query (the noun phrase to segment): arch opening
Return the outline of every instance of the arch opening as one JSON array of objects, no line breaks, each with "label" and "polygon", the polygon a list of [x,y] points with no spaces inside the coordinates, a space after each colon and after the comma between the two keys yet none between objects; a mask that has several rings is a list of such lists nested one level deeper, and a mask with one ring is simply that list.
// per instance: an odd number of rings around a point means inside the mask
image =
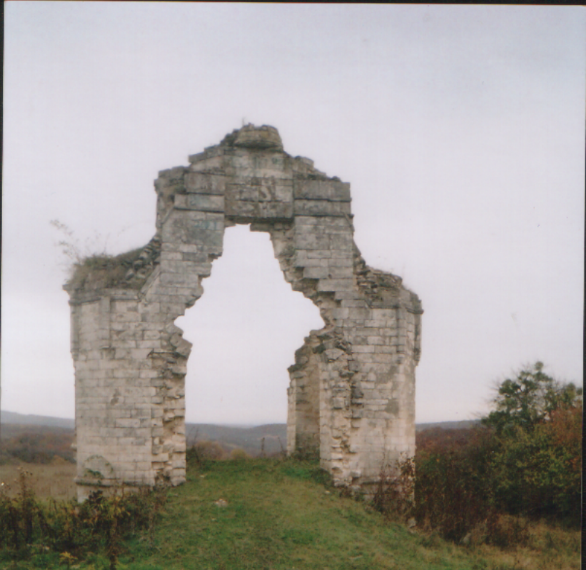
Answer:
[{"label": "arch opening", "polygon": [[213,263],[211,276],[203,280],[204,295],[174,323],[183,330],[183,337],[193,344],[187,367],[186,384],[186,421],[192,423],[255,425],[287,422],[287,388],[289,384],[288,367],[294,364],[294,354],[311,330],[320,329],[324,326],[317,307],[300,293],[293,291],[284,278],[274,254],[269,235],[265,232],[252,232],[247,224],[226,229],[224,236],[224,254]]}]

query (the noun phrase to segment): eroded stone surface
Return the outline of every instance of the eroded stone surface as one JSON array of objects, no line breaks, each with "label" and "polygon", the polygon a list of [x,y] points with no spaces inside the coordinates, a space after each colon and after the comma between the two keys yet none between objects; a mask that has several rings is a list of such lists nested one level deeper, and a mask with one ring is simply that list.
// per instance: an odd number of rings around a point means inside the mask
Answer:
[{"label": "eroded stone surface", "polygon": [[399,277],[368,267],[354,243],[349,185],[314,169],[312,160],[285,154],[277,129],[248,125],[226,136],[221,143],[189,158],[189,164],[160,172],[155,184],[157,195],[156,235],[142,251],[123,255],[108,262],[116,271],[86,267],[65,286],[71,296],[71,348],[75,366],[76,383],[77,483],[81,500],[97,487],[154,485],[160,479],[175,485],[185,481],[185,418],[184,379],[191,346],[173,322],[203,294],[202,280],[210,275],[212,262],[222,254],[224,228],[239,223],[250,223],[253,231],[268,231],[285,279],[318,306],[326,327],[310,333],[290,369],[287,452],[319,453],[322,467],[328,470],[338,484],[367,490],[377,479],[383,464],[415,452],[415,368],[420,357],[421,305],[416,295],[405,288]]}]

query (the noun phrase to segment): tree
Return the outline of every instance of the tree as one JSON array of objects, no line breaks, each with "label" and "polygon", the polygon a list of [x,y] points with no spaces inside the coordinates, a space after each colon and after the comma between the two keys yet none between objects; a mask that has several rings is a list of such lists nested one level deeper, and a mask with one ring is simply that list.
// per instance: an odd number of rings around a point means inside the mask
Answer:
[{"label": "tree", "polygon": [[503,513],[533,517],[547,517],[579,527],[581,519],[582,427],[582,389],[570,383],[562,383],[545,373],[541,362],[535,362],[498,384],[492,412],[481,421],[485,425],[469,430],[466,437],[455,437],[455,433],[418,433],[418,447],[415,459],[416,480],[414,513],[419,525],[437,530],[445,537],[459,542],[475,528],[486,528],[486,540],[499,544],[523,536],[499,521]]},{"label": "tree", "polygon": [[550,421],[556,410],[582,406],[582,389],[577,387],[572,383],[561,383],[543,372],[544,365],[541,361],[534,364],[525,367],[517,373],[514,379],[507,378],[498,387],[496,396],[493,401],[496,409],[482,420],[483,424],[494,428],[499,435],[504,434],[512,435],[516,430],[532,431],[537,425]]},{"label": "tree", "polygon": [[541,361],[525,367],[512,379],[508,378],[499,385],[494,402],[495,408],[481,423],[497,432],[494,438],[496,447],[491,456],[491,469],[494,476],[494,489],[498,507],[510,513],[521,513],[532,516],[550,516],[576,522],[580,520],[582,401],[582,390],[571,383],[562,383],[544,373]]}]

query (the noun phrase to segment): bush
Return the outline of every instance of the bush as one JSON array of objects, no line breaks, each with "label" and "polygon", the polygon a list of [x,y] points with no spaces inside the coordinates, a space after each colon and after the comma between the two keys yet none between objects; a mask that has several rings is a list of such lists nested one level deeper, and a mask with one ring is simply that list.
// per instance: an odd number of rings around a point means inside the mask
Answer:
[{"label": "bush", "polygon": [[251,457],[247,452],[240,448],[236,448],[231,451],[230,456],[231,460],[239,460],[250,459]]},{"label": "bush", "polygon": [[532,517],[546,517],[559,519],[575,524],[579,524],[581,501],[581,433],[582,425],[581,410],[577,408],[569,408],[555,411],[550,421],[537,425],[531,432],[518,428],[509,436],[499,438],[499,448],[492,460],[496,474],[495,487],[499,505],[502,510],[514,514],[522,514]]},{"label": "bush", "polygon": [[530,366],[526,366],[516,373],[516,377],[512,379],[506,378],[497,388],[497,394],[493,401],[495,409],[481,422],[485,425],[494,428],[498,435],[510,436],[517,434],[519,428],[528,431],[533,431],[537,426],[550,421],[558,410],[582,407],[582,390],[571,383],[561,383],[543,372],[544,366],[540,361]]},{"label": "bush", "polygon": [[67,562],[83,558],[91,553],[102,552],[108,557],[111,569],[115,569],[122,539],[141,529],[152,530],[157,515],[165,500],[166,494],[162,488],[112,496],[107,498],[99,491],[91,494],[88,500],[80,504],[75,501],[56,501],[42,502],[37,500],[29,485],[30,474],[21,469],[19,477],[19,494],[13,499],[0,490],[0,550],[3,557],[27,559],[34,558],[37,552],[59,554],[62,561]]},{"label": "bush", "polygon": [[397,462],[394,468],[385,463],[381,469],[373,501],[374,507],[385,516],[385,518],[393,520],[406,521],[412,517],[414,510],[414,502],[415,462],[413,458],[407,458],[402,461]]},{"label": "bush", "polygon": [[503,381],[499,387],[494,402],[496,409],[483,420],[484,425],[494,430],[499,445],[491,463],[496,473],[495,490],[499,507],[505,512],[536,517],[546,516],[579,524],[580,515],[581,460],[582,446],[582,390],[571,383],[562,383],[544,373],[541,361],[518,372],[515,378]]},{"label": "bush", "polygon": [[[527,529],[519,517],[545,517],[579,526],[581,511],[582,391],[571,384],[562,384],[543,372],[543,365],[539,362],[520,371],[515,379],[507,379],[500,385],[494,402],[496,409],[483,419],[481,427],[464,430],[427,430],[418,434],[415,461],[415,499],[411,510],[421,528],[437,531],[445,538],[455,541],[469,540],[472,535],[482,536],[483,541],[503,546],[527,541]],[[400,514],[408,495],[401,495],[402,475],[409,466],[403,462],[392,478],[387,471],[381,472],[381,480],[374,504],[381,510],[390,509]]]},{"label": "bush", "polygon": [[494,524],[497,513],[495,506],[491,457],[494,452],[494,442],[486,430],[478,429],[473,430],[466,445],[455,445],[449,448],[431,449],[417,453],[415,463],[416,477],[414,514],[420,526],[427,530],[437,530],[445,538],[455,541],[460,541],[477,526],[482,525],[489,527]]},{"label": "bush", "polygon": [[206,441],[198,441],[187,450],[187,460],[189,461],[194,460],[198,465],[210,460],[221,460],[229,458],[229,451],[222,446],[218,441]]}]

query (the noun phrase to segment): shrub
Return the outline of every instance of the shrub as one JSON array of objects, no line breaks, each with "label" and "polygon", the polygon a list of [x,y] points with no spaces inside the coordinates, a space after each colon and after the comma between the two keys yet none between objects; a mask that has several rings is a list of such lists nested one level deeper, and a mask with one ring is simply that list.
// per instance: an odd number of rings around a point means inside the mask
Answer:
[{"label": "shrub", "polygon": [[422,451],[437,452],[461,447],[467,444],[471,436],[475,432],[473,428],[466,428],[446,429],[439,427],[435,427],[422,430],[416,434],[416,448],[418,452]]},{"label": "shrub", "polygon": [[544,366],[542,362],[537,362],[530,366],[526,366],[516,373],[516,377],[512,379],[506,378],[497,388],[497,394],[493,401],[495,408],[482,422],[486,426],[493,427],[499,435],[514,435],[519,428],[528,431],[533,431],[536,426],[552,420],[554,414],[560,409],[581,408],[582,404],[582,390],[571,383],[561,383],[543,372]]},{"label": "shrub", "polygon": [[191,461],[192,460],[199,464],[209,460],[220,460],[229,458],[229,453],[218,441],[198,441],[187,450],[187,459]]},{"label": "shrub", "polygon": [[[571,384],[562,384],[543,372],[543,364],[537,363],[520,371],[515,378],[502,381],[494,401],[496,409],[483,419],[481,427],[468,430],[427,430],[417,435],[418,445],[415,460],[415,498],[413,512],[421,528],[433,530],[454,541],[469,540],[471,534],[481,535],[485,541],[502,546],[527,541],[527,530],[519,517],[547,517],[578,525],[581,512],[582,391]],[[381,477],[385,498],[375,497],[380,504],[400,504],[400,498],[396,498],[397,480],[388,482],[388,474],[382,472]]]},{"label": "shrub", "polygon": [[3,452],[7,462],[10,456],[28,463],[46,464],[51,462],[54,457],[60,457],[70,462],[74,462],[74,452],[71,447],[73,440],[73,433],[33,432],[27,431],[3,441]]},{"label": "shrub", "polygon": [[504,512],[527,515],[533,517],[546,516],[578,523],[580,515],[581,460],[582,434],[582,390],[571,383],[561,383],[543,372],[544,366],[540,361],[517,372],[516,378],[504,380],[499,387],[494,403],[496,408],[482,422],[495,431],[498,441],[498,448],[491,462],[496,473],[495,490],[499,506]]},{"label": "shrub", "polygon": [[161,488],[133,493],[121,494],[106,498],[100,491],[91,494],[88,500],[80,504],[75,501],[56,501],[42,502],[36,499],[28,482],[30,474],[21,470],[19,478],[19,492],[15,499],[0,491],[0,548],[4,556],[24,558],[34,557],[36,545],[43,550],[58,553],[65,562],[83,558],[91,553],[102,552],[108,557],[111,569],[115,569],[123,538],[141,529],[152,530],[156,517],[165,500],[165,491]]},{"label": "shrub", "polygon": [[577,524],[580,519],[581,475],[581,411],[577,408],[556,410],[549,422],[537,425],[531,432],[519,428],[509,436],[500,438],[498,451],[494,454],[493,463],[496,475],[495,488],[500,508],[506,512],[537,517],[543,516],[565,520]]},{"label": "shrub", "polygon": [[240,448],[236,448],[231,451],[230,456],[231,460],[241,460],[248,459],[251,457],[247,452]]},{"label": "shrub", "polygon": [[417,454],[415,464],[416,476],[414,513],[419,525],[426,530],[437,530],[445,538],[455,541],[460,541],[478,525],[492,525],[496,514],[493,486],[493,476],[490,459],[494,449],[494,444],[486,430],[474,430],[466,445],[460,445],[438,450],[423,451]]}]

